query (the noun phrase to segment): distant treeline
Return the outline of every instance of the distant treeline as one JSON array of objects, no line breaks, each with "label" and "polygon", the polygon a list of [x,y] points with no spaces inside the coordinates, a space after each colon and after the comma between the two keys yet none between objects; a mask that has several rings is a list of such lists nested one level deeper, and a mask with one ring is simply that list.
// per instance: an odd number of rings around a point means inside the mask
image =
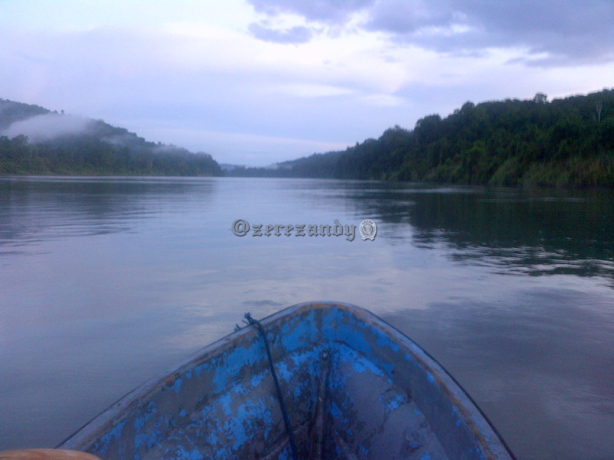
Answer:
[{"label": "distant treeline", "polygon": [[225,172],[227,176],[238,177],[283,177],[306,178],[334,178],[335,169],[339,159],[345,152],[330,152],[323,154],[314,154],[308,157],[276,164],[274,168],[264,168],[237,166]]},{"label": "distant treeline", "polygon": [[485,102],[477,105],[468,102],[444,119],[437,114],[419,119],[412,131],[397,127],[386,130],[379,139],[369,139],[344,151],[312,156],[281,164],[277,170],[261,168],[249,168],[232,171],[230,175],[278,177],[331,177],[343,179],[364,179],[475,184],[560,186],[614,186],[614,90],[605,90],[585,96],[573,96],[548,102],[546,95],[539,93],[531,100],[512,100]]},{"label": "distant treeline", "polygon": [[[0,174],[18,174],[39,175],[48,174],[71,175],[161,175],[184,176],[223,176],[220,166],[210,155],[203,153],[194,153],[182,148],[150,142],[125,129],[112,126],[100,120],[80,119],[50,111],[41,107],[0,99],[0,132],[8,130],[15,123],[30,124],[30,130],[44,132],[47,137],[43,141],[31,142],[25,135],[7,136],[0,136]],[[54,129],[58,130],[58,126],[65,130],[52,137],[49,133]],[[78,126],[69,133],[65,131],[72,123]]]},{"label": "distant treeline", "polygon": [[43,175],[47,174],[68,175],[159,175],[182,176],[218,176],[223,175],[219,166],[208,154],[195,154],[180,148],[156,151],[132,151],[128,146],[117,146],[93,137],[81,136],[64,140],[53,145],[40,143],[30,144],[25,136],[18,136],[12,139],[2,135],[0,139],[0,174],[12,174]]}]

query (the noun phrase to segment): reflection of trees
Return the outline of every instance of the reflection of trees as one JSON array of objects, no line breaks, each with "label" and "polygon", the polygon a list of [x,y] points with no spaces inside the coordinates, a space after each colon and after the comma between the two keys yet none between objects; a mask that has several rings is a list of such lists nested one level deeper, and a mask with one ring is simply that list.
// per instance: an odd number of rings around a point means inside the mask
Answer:
[{"label": "reflection of trees", "polygon": [[60,237],[94,235],[134,230],[138,222],[163,212],[179,212],[197,201],[202,209],[210,201],[216,186],[216,179],[148,178],[39,178],[0,179],[0,247],[12,247]]},{"label": "reflection of trees", "polygon": [[444,247],[455,261],[489,265],[501,269],[506,273],[520,273],[533,275],[554,274],[575,274],[581,276],[605,276],[614,279],[614,194],[610,191],[581,191],[502,189],[494,190],[459,188],[456,193],[449,189],[393,188],[378,193],[356,191],[356,202],[366,215],[375,216],[382,222],[391,223],[409,222],[413,228],[413,241],[418,246],[427,248]]}]

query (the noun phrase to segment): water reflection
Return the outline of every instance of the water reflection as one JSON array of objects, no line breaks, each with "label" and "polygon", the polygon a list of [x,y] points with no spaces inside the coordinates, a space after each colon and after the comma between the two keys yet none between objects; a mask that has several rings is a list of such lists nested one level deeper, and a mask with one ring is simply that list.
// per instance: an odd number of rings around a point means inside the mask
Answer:
[{"label": "water reflection", "polygon": [[[360,214],[371,216],[387,224],[408,224],[414,244],[421,248],[445,250],[452,261],[489,266],[501,273],[540,276],[547,275],[570,274],[580,276],[602,276],[614,282],[614,195],[609,191],[527,190],[517,189],[492,189],[461,187],[455,189],[400,185],[391,189],[375,183],[373,189],[355,189],[349,194]],[[399,237],[392,232],[382,232],[392,240],[406,238],[406,232]],[[393,225],[394,232],[399,232],[399,225]]]},{"label": "water reflection", "polygon": [[216,179],[130,177],[126,178],[100,177],[10,177],[0,179],[0,253],[19,252],[20,247],[39,243],[43,241],[74,236],[89,236],[134,231],[141,221],[167,213],[179,212],[197,203],[204,208],[215,193]]}]

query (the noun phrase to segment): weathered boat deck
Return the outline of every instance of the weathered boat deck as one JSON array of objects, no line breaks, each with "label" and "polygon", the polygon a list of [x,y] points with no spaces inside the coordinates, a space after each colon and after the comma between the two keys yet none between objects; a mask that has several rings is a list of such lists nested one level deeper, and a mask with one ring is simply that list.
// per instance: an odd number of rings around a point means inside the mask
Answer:
[{"label": "weathered boat deck", "polygon": [[[273,359],[296,442],[298,459],[511,459],[511,455],[483,415],[445,370],[409,339],[367,311],[347,304],[313,303],[294,306],[262,321],[270,344]],[[128,395],[60,446],[67,449],[84,450],[106,459],[183,459],[198,460],[210,458],[292,459],[290,445],[263,342],[256,327],[247,327],[204,349],[196,358],[185,363],[162,379],[155,379]]]}]

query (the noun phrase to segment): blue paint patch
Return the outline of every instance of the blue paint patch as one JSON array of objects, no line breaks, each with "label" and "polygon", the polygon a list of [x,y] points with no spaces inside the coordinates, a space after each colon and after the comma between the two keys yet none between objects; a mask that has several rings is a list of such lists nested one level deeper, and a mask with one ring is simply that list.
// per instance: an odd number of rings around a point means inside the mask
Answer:
[{"label": "blue paint patch", "polygon": [[281,342],[282,349],[287,353],[291,353],[308,345],[317,343],[319,330],[315,325],[316,315],[315,311],[310,311],[308,314],[297,316],[293,318],[282,326],[278,336]]},{"label": "blue paint patch", "polygon": [[208,444],[215,445],[219,443],[217,433],[216,431],[211,431],[213,432],[210,432],[206,439],[210,443]]},{"label": "blue paint patch", "polygon": [[124,420],[111,429],[108,433],[101,437],[100,441],[101,447],[96,451],[101,454],[106,453],[111,443],[114,439],[119,440],[122,434],[123,428],[127,420]]},{"label": "blue paint patch", "polygon": [[[153,426],[147,424],[151,419],[153,415],[157,413],[155,404],[152,400],[147,407],[147,411],[141,416],[136,419],[134,423],[134,427],[136,432],[134,436],[134,447],[135,451],[134,458],[138,460],[140,459],[139,451],[144,445],[148,451],[155,445],[159,445],[163,435],[160,419],[159,418]],[[163,420],[167,418],[164,416]]]},{"label": "blue paint patch", "polygon": [[357,328],[350,315],[340,310],[335,309],[323,317],[323,322],[322,331],[326,339],[332,342],[338,342],[350,344],[360,353],[369,358],[372,354],[371,347],[361,331]]},{"label": "blue paint patch", "polygon": [[177,394],[178,392],[179,394],[181,387],[182,380],[181,378],[177,378],[174,383],[173,388]]},{"label": "blue paint patch", "polygon": [[341,419],[342,415],[342,412],[338,406],[334,403],[331,403],[329,407],[329,412],[332,417],[338,420]]},{"label": "blue paint patch", "polygon": [[213,408],[211,404],[208,404],[202,409],[201,414],[203,418],[205,418],[209,417],[213,410]]},{"label": "blue paint patch", "polygon": [[179,412],[179,416],[181,417],[185,417],[187,415],[187,411],[186,413],[185,409],[183,409]]},{"label": "blue paint patch", "polygon": [[261,339],[253,343],[247,348],[242,346],[238,346],[231,350],[224,352],[219,359],[213,360],[212,364],[215,371],[213,378],[213,384],[217,393],[220,393],[227,389],[232,381],[240,381],[241,377],[241,369],[245,367],[253,367],[258,363],[266,359],[266,354]]},{"label": "blue paint patch", "polygon": [[380,395],[379,400],[383,403],[385,408],[387,412],[391,412],[407,402],[404,397],[400,394],[396,394],[391,398],[387,400]]},{"label": "blue paint patch", "polygon": [[426,454],[424,454],[421,458],[420,460],[429,460],[431,459],[430,455]]},{"label": "blue paint patch", "polygon": [[386,334],[382,331],[376,328],[373,328],[377,336],[377,342],[378,346],[383,347],[387,347],[391,348],[394,352],[398,352],[400,350],[400,346],[396,343]]},{"label": "blue paint patch", "polygon": [[145,425],[147,421],[151,419],[152,415],[156,413],[156,407],[154,402],[150,401],[144,413],[141,417],[137,417],[134,422],[134,427],[137,432]]},{"label": "blue paint patch", "polygon": [[241,405],[237,410],[236,416],[227,420],[225,424],[225,430],[232,445],[233,450],[237,450],[241,447],[250,442],[251,438],[254,433],[263,433],[264,438],[267,439],[271,429],[274,424],[271,414],[271,410],[261,400],[256,402],[249,401]]},{"label": "blue paint patch", "polygon": [[260,373],[260,374],[253,376],[250,380],[250,384],[252,388],[254,388],[258,387],[265,377],[265,373]]},{"label": "blue paint patch", "polygon": [[285,362],[281,362],[275,367],[276,373],[278,377],[279,378],[283,380],[287,381],[291,378],[293,373],[290,371],[286,363]]},{"label": "blue paint patch", "polygon": [[350,362],[352,365],[355,372],[361,374],[367,371],[379,376],[384,376],[383,371],[377,367],[374,363],[367,359],[359,355],[352,349],[346,346],[340,346],[339,349],[338,354],[340,361],[345,363]]},{"label": "blue paint patch", "polygon": [[435,380],[432,374],[427,372],[427,379],[430,383],[434,383],[435,381]]},{"label": "blue paint patch", "polygon": [[175,458],[179,460],[203,460],[204,458],[202,454],[196,449],[189,451],[185,449],[181,444],[175,450]]},{"label": "blue paint patch", "polygon": [[219,400],[222,405],[225,415],[229,416],[233,413],[232,412],[230,405],[232,401],[232,397],[230,392],[220,396]]},{"label": "blue paint patch", "polygon": [[287,447],[279,454],[278,459],[279,460],[292,460],[292,458],[291,451],[289,447]]}]

